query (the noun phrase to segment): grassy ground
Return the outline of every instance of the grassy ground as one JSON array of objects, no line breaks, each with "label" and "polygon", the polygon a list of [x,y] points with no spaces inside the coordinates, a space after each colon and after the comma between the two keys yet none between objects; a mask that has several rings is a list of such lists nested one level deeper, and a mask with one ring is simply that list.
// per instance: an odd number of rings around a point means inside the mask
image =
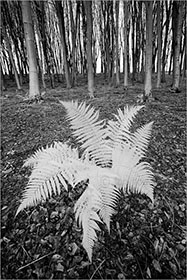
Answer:
[{"label": "grassy ground", "polygon": [[130,87],[125,93],[123,87],[113,88],[106,86],[103,76],[97,76],[96,81],[96,98],[91,100],[87,96],[86,79],[78,79],[78,87],[68,90],[59,83],[55,89],[48,90],[42,103],[31,103],[24,101],[11,83],[1,97],[2,116],[1,123],[1,165],[2,169],[1,200],[1,278],[6,279],[147,279],[181,279],[186,278],[186,257],[185,253],[186,241],[185,237],[186,229],[186,205],[185,190],[186,186],[185,169],[185,90],[184,85],[180,93],[171,93],[166,84],[159,90],[154,89],[152,94],[160,100],[147,104],[138,115],[136,125],[139,126],[150,121],[154,121],[152,136],[146,160],[152,165],[155,174],[156,186],[154,191],[155,203],[151,206],[147,197],[139,195],[131,195],[127,197],[122,197],[118,206],[118,212],[113,218],[110,235],[106,232],[99,234],[99,241],[94,248],[93,263],[89,263],[85,252],[81,245],[81,232],[74,221],[73,206],[79,194],[75,192],[71,194],[64,193],[59,197],[54,197],[45,204],[24,211],[14,218],[21,194],[27,183],[30,172],[25,168],[21,168],[24,162],[35,150],[56,140],[76,145],[65,117],[65,110],[57,100],[74,100],[85,101],[100,110],[101,118],[111,119],[118,108],[122,108],[127,104],[136,104],[136,96],[143,91],[143,85],[138,83]]}]

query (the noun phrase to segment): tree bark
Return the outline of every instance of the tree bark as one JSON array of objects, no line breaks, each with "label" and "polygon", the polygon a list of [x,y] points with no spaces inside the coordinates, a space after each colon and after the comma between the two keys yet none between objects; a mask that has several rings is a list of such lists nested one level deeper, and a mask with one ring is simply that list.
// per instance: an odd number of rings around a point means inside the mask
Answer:
[{"label": "tree bark", "polygon": [[132,69],[133,67],[132,72],[132,84],[134,85],[136,74],[135,59],[135,11],[134,6],[137,4],[135,3],[133,4],[131,4],[132,20],[132,26],[131,24],[132,28],[131,38],[132,46],[132,67],[133,65]]},{"label": "tree bark", "polygon": [[128,54],[127,46],[128,46],[127,42],[128,40],[127,31],[128,15],[128,2],[126,1],[124,1],[124,88],[126,89],[128,86],[128,63],[127,58],[128,60],[127,52]]},{"label": "tree bark", "polygon": [[18,91],[19,90],[21,90],[22,89],[19,78],[18,71],[17,71],[14,59],[12,52],[11,46],[10,43],[8,36],[9,35],[7,35],[5,30],[3,30],[3,34],[7,47],[10,60],[13,70],[16,83]]},{"label": "tree bark", "polygon": [[94,96],[94,73],[93,68],[92,49],[92,31],[93,27],[92,22],[92,1],[84,1],[84,5],[86,14],[87,22],[87,47],[86,45],[87,53],[87,61],[88,85],[88,91],[90,98],[93,98]]},{"label": "tree bark", "polygon": [[119,71],[120,73],[119,64],[119,38],[118,34],[119,36],[119,30],[118,32],[119,26],[119,1],[116,1],[115,5],[116,17],[116,33],[115,31],[116,39],[116,46],[115,50],[116,58],[115,56],[116,72],[116,86],[119,86],[120,82],[120,78]]},{"label": "tree bark", "polygon": [[153,5],[152,1],[145,1],[146,11],[146,57],[145,74],[145,78],[144,93],[147,98],[151,97],[152,95],[152,55],[152,9]]},{"label": "tree bark", "polygon": [[157,3],[157,28],[158,44],[158,48],[157,65],[157,82],[156,87],[159,88],[160,88],[161,82],[161,54],[162,46],[161,29],[161,22],[160,11],[161,13],[160,4],[160,0],[158,0]]},{"label": "tree bark", "polygon": [[184,9],[185,11],[184,2],[182,1],[174,1],[173,4],[173,79],[172,88],[175,92],[179,92],[180,76],[180,44],[182,32],[182,23],[184,15]]},{"label": "tree bark", "polygon": [[[76,80],[76,66],[75,59],[76,49],[75,51],[76,47],[76,35],[77,31],[73,15],[72,2],[70,1],[72,0],[68,1],[69,5],[70,17],[71,26],[72,40],[72,75],[71,73],[72,81],[72,85],[73,87]],[[76,11],[77,13],[78,11],[78,7]],[[76,4],[79,5],[79,2]]]},{"label": "tree bark", "polygon": [[24,30],[26,45],[29,63],[29,98],[35,98],[36,96],[40,96],[38,73],[36,55],[35,43],[34,38],[34,33],[32,20],[31,11],[31,3],[30,1],[26,1],[22,0],[22,13],[24,26]]},{"label": "tree bark", "polygon": [[67,48],[65,36],[65,32],[64,17],[64,12],[61,1],[55,1],[56,12],[57,14],[59,25],[60,34],[62,47],[63,53],[63,60],[65,73],[65,77],[67,86],[67,88],[71,88],[72,87],[71,80],[69,65],[67,58]]},{"label": "tree bark", "polygon": [[165,75],[166,58],[166,52],[168,41],[169,28],[170,18],[171,7],[172,1],[169,2],[169,6],[168,8],[168,4],[167,0],[165,2],[166,9],[166,13],[165,30],[165,34],[163,50],[162,59],[162,75],[161,80],[162,82],[166,82]]}]

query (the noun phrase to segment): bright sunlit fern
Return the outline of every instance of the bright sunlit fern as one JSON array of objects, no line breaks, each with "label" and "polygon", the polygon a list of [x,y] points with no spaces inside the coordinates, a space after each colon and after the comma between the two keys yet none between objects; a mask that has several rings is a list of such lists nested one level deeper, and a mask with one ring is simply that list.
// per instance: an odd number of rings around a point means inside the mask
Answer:
[{"label": "bright sunlit fern", "polygon": [[56,142],[50,146],[40,149],[30,158],[25,162],[24,166],[32,167],[32,172],[27,186],[24,192],[20,206],[18,208],[16,215],[26,207],[34,205],[49,198],[54,194],[60,194],[63,186],[67,192],[69,183],[73,188],[79,183],[88,180],[88,186],[76,203],[74,208],[76,220],[83,230],[83,239],[82,243],[91,262],[94,243],[97,239],[97,231],[100,231],[100,224],[104,223],[110,232],[110,224],[111,216],[114,214],[121,188],[125,192],[130,191],[144,193],[153,201],[153,188],[154,184],[153,175],[150,164],[143,160],[148,146],[151,134],[152,122],[147,124],[132,133],[131,126],[136,115],[143,106],[139,106],[125,107],[123,111],[120,108],[115,116],[114,114],[115,119],[108,122],[99,120],[99,112],[84,103],[79,104],[76,102],[61,102],[61,104],[67,109],[67,117],[70,122],[73,133],[80,145],[81,152],[83,152],[81,158],[77,149],[73,149],[66,144]]}]

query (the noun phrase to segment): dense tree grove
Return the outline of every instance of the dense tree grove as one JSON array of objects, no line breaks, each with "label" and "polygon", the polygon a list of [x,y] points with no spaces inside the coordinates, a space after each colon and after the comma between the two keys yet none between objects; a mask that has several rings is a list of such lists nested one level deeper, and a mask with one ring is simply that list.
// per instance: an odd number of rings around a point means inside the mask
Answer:
[{"label": "dense tree grove", "polygon": [[1,129],[1,279],[180,279],[186,279],[186,247],[187,243],[186,210],[186,93],[187,71],[186,48],[186,14],[187,1],[183,0],[0,0],[1,16],[0,21],[1,45],[0,49]]},{"label": "dense tree grove", "polygon": [[[145,83],[145,96],[151,96],[152,84],[152,73],[157,73],[157,87],[161,86],[161,82],[165,82],[165,71],[173,75],[172,91],[178,92],[180,87],[180,77],[186,75],[186,51],[185,47],[186,41],[186,6],[185,1],[166,0],[144,1],[124,1],[120,0],[100,1],[62,0],[64,1],[46,0],[44,1],[1,1],[1,63],[2,85],[7,75],[15,79],[19,91],[22,87],[23,77],[29,74],[29,99],[40,94],[39,86],[46,89],[46,79],[50,79],[51,87],[55,87],[55,77],[61,82],[63,75],[68,89],[75,86],[78,74],[87,74],[89,96],[94,98],[94,77],[96,73],[104,73],[110,85],[118,86],[120,82],[119,77],[120,72],[124,72],[124,88],[128,87],[129,79],[133,82],[139,80]],[[43,81],[40,86],[38,80]]]}]

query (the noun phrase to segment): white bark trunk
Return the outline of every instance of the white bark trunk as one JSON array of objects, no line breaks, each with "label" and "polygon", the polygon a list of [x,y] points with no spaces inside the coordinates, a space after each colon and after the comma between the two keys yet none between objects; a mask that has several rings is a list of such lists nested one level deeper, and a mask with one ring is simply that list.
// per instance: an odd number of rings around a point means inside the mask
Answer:
[{"label": "white bark trunk", "polygon": [[26,44],[27,51],[29,63],[29,98],[35,98],[36,96],[40,96],[39,82],[38,75],[37,63],[36,56],[36,52],[34,38],[34,34],[32,21],[31,12],[31,5],[30,1],[26,1],[22,0],[22,12],[24,27],[24,29]]},{"label": "white bark trunk", "polygon": [[146,11],[146,56],[145,75],[145,84],[144,86],[145,96],[150,97],[148,96],[152,96],[152,92],[151,94],[152,88],[152,10],[153,2],[151,1],[145,1]]},{"label": "white bark trunk", "polygon": [[177,91],[179,90],[180,78],[180,43],[182,32],[182,23],[184,15],[185,8],[183,2],[177,1],[179,2],[175,5],[178,5],[178,10],[176,22],[176,42],[174,48],[175,48],[174,50],[173,67],[173,88],[176,92]]},{"label": "white bark trunk", "polygon": [[161,24],[160,11],[161,13],[160,5],[160,1],[157,1],[157,25],[158,41],[158,49],[157,66],[157,82],[156,87],[159,88],[160,88],[161,84],[161,54],[162,46],[161,29]]},{"label": "white bark trunk", "polygon": [[88,89],[89,95],[92,99],[94,96],[94,78],[93,67],[92,50],[92,1],[84,1],[85,11],[86,11],[87,25],[87,55],[88,79]]},{"label": "white bark trunk", "polygon": [[125,0],[124,3],[124,88],[127,88],[128,86],[128,68],[127,53],[128,49],[127,51],[127,44],[128,46],[127,42],[128,38],[127,37],[127,30],[128,14],[128,4]]}]

